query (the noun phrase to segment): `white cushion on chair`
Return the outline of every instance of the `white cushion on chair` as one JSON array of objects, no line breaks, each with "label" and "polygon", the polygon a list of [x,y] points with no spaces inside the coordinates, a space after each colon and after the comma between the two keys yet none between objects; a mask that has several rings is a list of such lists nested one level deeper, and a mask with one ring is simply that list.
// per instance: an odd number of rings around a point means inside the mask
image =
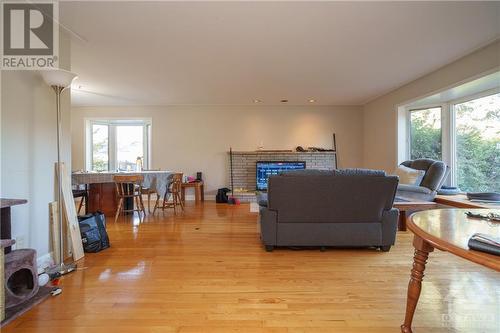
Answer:
[{"label": "white cushion on chair", "polygon": [[425,174],[425,172],[426,171],[413,169],[402,165],[399,165],[394,172],[394,176],[395,175],[399,177],[399,184],[416,185],[416,186],[420,185]]}]

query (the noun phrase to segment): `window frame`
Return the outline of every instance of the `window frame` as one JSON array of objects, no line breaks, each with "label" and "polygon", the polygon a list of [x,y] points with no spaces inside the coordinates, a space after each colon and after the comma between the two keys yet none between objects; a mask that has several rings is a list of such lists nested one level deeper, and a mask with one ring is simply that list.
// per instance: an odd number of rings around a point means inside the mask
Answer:
[{"label": "window frame", "polygon": [[108,126],[108,172],[117,170],[117,145],[116,126],[143,126],[143,149],[144,153],[143,160],[143,168],[148,169],[151,164],[151,150],[152,120],[149,118],[138,118],[131,117],[127,118],[85,118],[84,121],[85,130],[84,141],[85,148],[84,157],[84,163],[86,171],[91,172],[95,172],[92,169],[93,156],[92,133],[92,125],[104,125]]},{"label": "window frame", "polygon": [[447,135],[450,129],[445,125],[445,121],[448,117],[444,114],[446,114],[445,110],[447,106],[446,103],[437,103],[435,104],[431,104],[415,107],[408,107],[406,110],[406,134],[407,132],[406,141],[406,155],[407,159],[411,159],[411,134],[412,136],[411,127],[411,114],[412,112],[425,110],[433,108],[441,108],[441,149],[442,159],[445,160],[445,142],[447,142]]},{"label": "window frame", "polygon": [[458,186],[457,159],[457,151],[456,118],[456,111],[455,106],[458,104],[466,103],[466,102],[497,94],[500,94],[500,88],[493,88],[475,94],[469,95],[464,97],[451,100],[447,103],[448,105],[448,112],[450,119],[450,125],[452,129],[450,137],[450,165],[450,174],[451,186]]},{"label": "window frame", "polygon": [[[107,130],[108,140],[107,144],[108,166],[108,171],[110,170],[111,160],[111,140],[112,136],[111,132],[111,128],[108,123],[100,121],[90,121],[88,124],[87,134],[88,132],[88,142],[85,142],[88,146],[86,150],[90,154],[84,158],[88,159],[88,168],[86,166],[87,171],[94,171],[92,168],[94,151],[93,148],[93,141],[94,143],[92,132],[93,125],[100,125],[107,126]],[[87,166],[87,161],[85,165]]]},{"label": "window frame", "polygon": [[500,88],[493,88],[477,93],[439,103],[435,103],[413,107],[410,106],[405,108],[406,126],[406,130],[405,159],[410,159],[411,155],[411,112],[433,108],[441,107],[441,129],[442,159],[450,168],[450,173],[444,185],[453,186],[457,186],[458,182],[457,165],[457,155],[456,114],[455,105],[467,102],[473,100],[493,95],[500,93]]}]

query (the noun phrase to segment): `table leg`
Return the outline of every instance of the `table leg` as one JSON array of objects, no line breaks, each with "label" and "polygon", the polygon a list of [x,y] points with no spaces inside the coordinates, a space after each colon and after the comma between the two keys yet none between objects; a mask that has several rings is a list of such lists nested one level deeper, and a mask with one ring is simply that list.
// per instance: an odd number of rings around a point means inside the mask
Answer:
[{"label": "table leg", "polygon": [[406,311],[404,323],[401,326],[401,333],[412,333],[411,327],[415,311],[420,295],[422,282],[424,275],[425,266],[430,252],[434,250],[432,246],[421,238],[415,235],[413,243],[415,249],[413,266],[411,272],[410,280],[408,286]]},{"label": "table leg", "polygon": [[405,210],[400,210],[400,213],[398,221],[398,231],[407,231],[406,224],[407,215]]},{"label": "table leg", "polygon": [[204,201],[204,184],[201,184],[200,188],[201,196],[201,201]]},{"label": "table leg", "polygon": [[198,203],[199,203],[201,199],[201,195],[200,186],[196,186],[195,189],[195,202]]},{"label": "table leg", "polygon": [[181,199],[184,204],[185,202],[185,187],[181,187]]}]

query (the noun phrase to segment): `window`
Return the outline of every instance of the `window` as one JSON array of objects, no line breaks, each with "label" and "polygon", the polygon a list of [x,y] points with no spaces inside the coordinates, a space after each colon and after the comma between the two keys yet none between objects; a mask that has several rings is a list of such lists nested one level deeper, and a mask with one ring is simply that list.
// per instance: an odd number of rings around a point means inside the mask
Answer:
[{"label": "window", "polygon": [[452,172],[446,184],[459,187],[463,192],[488,191],[500,192],[500,94],[497,89],[460,100],[449,101],[441,104],[418,109],[411,108],[407,109],[407,136],[408,140],[406,156],[411,159],[422,158],[430,158],[438,160],[442,160],[450,166]]},{"label": "window", "polygon": [[87,120],[87,170],[96,171],[132,171],[136,170],[137,158],[142,158],[143,168],[148,168],[149,162],[149,147],[151,122],[148,120]]},{"label": "window", "polygon": [[118,170],[132,170],[136,168],[136,163],[138,156],[143,160],[145,150],[144,137],[144,133],[145,127],[141,125],[118,125],[116,128],[116,152],[117,158],[116,163]]},{"label": "window", "polygon": [[456,165],[456,183],[459,188],[464,191],[500,191],[500,94],[495,94],[452,105],[453,107],[455,120],[456,146],[456,153],[455,157]]},{"label": "window", "polygon": [[95,171],[105,171],[109,170],[109,145],[108,141],[109,133],[107,125],[97,124],[92,124],[91,133],[92,131],[91,142],[92,155],[91,169]]},{"label": "window", "polygon": [[442,143],[441,120],[441,107],[436,107],[432,108],[415,110],[410,110],[410,159],[425,158],[430,158],[438,160],[442,160]]}]

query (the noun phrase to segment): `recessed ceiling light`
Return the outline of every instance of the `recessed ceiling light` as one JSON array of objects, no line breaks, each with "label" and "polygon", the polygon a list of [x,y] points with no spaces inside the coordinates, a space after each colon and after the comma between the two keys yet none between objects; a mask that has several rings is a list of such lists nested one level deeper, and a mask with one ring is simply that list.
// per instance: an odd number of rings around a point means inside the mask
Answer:
[{"label": "recessed ceiling light", "polygon": [[259,99],[254,99],[254,103],[260,103],[263,101]]},{"label": "recessed ceiling light", "polygon": [[279,102],[283,103],[287,103],[289,101],[287,99],[283,99]]},{"label": "recessed ceiling light", "polygon": [[315,99],[309,99],[309,103],[315,103],[316,102]]}]

